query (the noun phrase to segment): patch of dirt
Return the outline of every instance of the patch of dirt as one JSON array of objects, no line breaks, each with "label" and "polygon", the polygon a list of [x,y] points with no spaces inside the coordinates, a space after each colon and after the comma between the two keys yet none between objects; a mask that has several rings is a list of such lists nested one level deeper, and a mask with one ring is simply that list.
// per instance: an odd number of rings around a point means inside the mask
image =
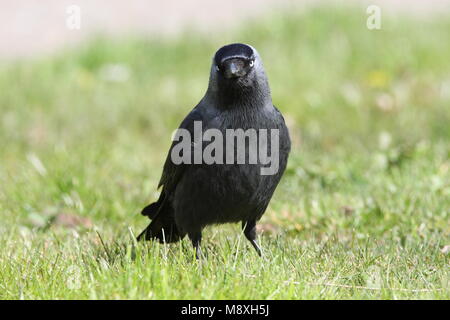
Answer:
[{"label": "patch of dirt", "polygon": [[75,228],[79,227],[88,228],[92,228],[93,224],[91,220],[87,218],[73,214],[63,213],[61,213],[51,218],[51,225],[57,226],[65,228]]}]

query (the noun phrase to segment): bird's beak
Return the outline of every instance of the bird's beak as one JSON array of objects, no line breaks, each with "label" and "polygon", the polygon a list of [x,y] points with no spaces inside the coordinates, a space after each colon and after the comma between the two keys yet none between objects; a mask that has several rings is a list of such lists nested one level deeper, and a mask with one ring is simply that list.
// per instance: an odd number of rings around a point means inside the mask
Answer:
[{"label": "bird's beak", "polygon": [[247,69],[245,60],[238,58],[232,58],[225,60],[222,64],[222,68],[224,76],[228,79],[241,77],[247,74],[248,70]]}]

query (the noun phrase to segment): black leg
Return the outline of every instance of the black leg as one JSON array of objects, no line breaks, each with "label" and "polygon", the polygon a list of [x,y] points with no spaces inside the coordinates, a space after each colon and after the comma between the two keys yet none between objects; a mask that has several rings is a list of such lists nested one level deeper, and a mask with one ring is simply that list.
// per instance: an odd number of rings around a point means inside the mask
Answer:
[{"label": "black leg", "polygon": [[256,240],[256,222],[257,221],[253,220],[252,221],[242,222],[242,226],[244,231],[244,234],[248,240],[249,240],[259,256],[263,256],[260,248]]},{"label": "black leg", "polygon": [[201,236],[202,238],[201,232],[196,232],[198,233],[188,234],[191,241],[195,250],[196,254],[196,259],[200,259],[202,257],[201,246],[200,248],[201,240]]}]

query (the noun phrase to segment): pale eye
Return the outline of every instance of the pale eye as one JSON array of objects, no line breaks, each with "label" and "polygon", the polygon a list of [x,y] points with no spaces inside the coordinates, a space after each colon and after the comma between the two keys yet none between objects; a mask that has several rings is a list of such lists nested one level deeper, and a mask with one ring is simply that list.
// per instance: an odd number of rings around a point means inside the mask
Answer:
[{"label": "pale eye", "polygon": [[219,67],[216,65],[216,68],[215,66],[216,71],[220,71]]},{"label": "pale eye", "polygon": [[254,63],[254,62],[252,59],[249,64],[250,67],[253,67]]}]

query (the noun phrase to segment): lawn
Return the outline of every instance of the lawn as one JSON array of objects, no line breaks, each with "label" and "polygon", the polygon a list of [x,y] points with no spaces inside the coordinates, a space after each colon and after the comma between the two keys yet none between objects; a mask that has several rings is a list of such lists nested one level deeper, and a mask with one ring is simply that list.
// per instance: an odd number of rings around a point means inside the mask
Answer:
[{"label": "lawn", "polygon": [[[87,44],[46,57],[0,63],[0,299],[392,299],[450,299],[450,40],[450,14],[428,19],[383,16],[382,30],[367,30],[365,9],[354,8],[320,8],[297,12],[276,12],[213,36],[190,31],[176,38],[97,38]],[[236,224],[205,229],[203,245],[208,258],[197,262],[188,239],[168,247],[155,243],[136,244],[134,238],[149,222],[139,214],[141,208],[158,197],[156,187],[173,131],[206,90],[211,58],[217,48],[229,42],[247,42],[259,50],[267,70],[275,104],[284,114],[292,135],[293,147],[287,171],[260,225],[259,239],[265,256],[259,259]]]}]

